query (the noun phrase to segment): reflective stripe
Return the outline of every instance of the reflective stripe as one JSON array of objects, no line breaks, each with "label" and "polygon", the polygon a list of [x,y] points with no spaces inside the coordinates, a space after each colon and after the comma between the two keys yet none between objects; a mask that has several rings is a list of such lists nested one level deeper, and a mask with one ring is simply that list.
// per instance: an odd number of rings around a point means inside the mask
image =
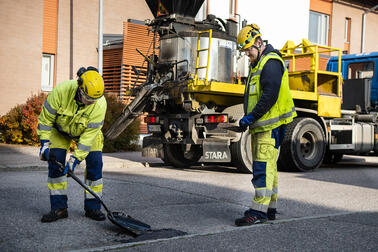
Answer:
[{"label": "reflective stripe", "polygon": [[50,190],[50,195],[67,195],[67,190],[62,190],[64,189],[60,190]]},{"label": "reflective stripe", "polygon": [[273,190],[273,194],[278,194],[278,187],[274,187]]},{"label": "reflective stripe", "polygon": [[258,121],[251,125],[250,124],[250,128],[254,128],[262,126],[270,125],[280,121],[282,119],[288,118],[292,117],[294,112],[295,112],[295,107],[293,107],[292,110],[286,113],[281,115],[281,116],[273,118],[263,121]]},{"label": "reflective stripe", "polygon": [[277,208],[277,201],[270,201],[269,208]]},{"label": "reflective stripe", "polygon": [[[97,194],[102,193],[102,191],[103,185],[102,184],[100,185],[94,186],[90,186],[88,187]],[[86,193],[90,194],[90,192],[86,191]]]},{"label": "reflective stripe", "polygon": [[91,187],[93,186],[102,185],[103,183],[102,177],[101,179],[100,179],[93,181],[88,179],[86,180],[86,184]]},{"label": "reflective stripe", "polygon": [[271,197],[271,196],[273,193],[274,192],[268,189],[256,189],[255,192],[255,197]]},{"label": "reflective stripe", "polygon": [[77,147],[79,149],[83,151],[89,152],[91,148],[90,146],[87,146],[79,143]]},{"label": "reflective stripe", "polygon": [[252,206],[251,208],[258,211],[264,212],[266,213],[268,209],[268,205],[266,205],[260,204],[254,201],[252,201]]},{"label": "reflective stripe", "polygon": [[258,70],[260,69],[256,70],[257,71],[253,73],[248,76],[247,85],[249,86],[250,85],[250,81],[253,76],[260,75],[262,71],[263,70]]},{"label": "reflective stripe", "polygon": [[41,125],[43,124],[38,124],[38,130],[50,131],[52,127],[53,126]]},{"label": "reflective stripe", "polygon": [[48,188],[50,191],[50,195],[67,195],[67,176],[60,176],[62,177],[52,178],[48,177]]},{"label": "reflective stripe", "polygon": [[87,124],[87,128],[98,128],[103,125],[104,121],[97,123],[89,123]]},{"label": "reflective stripe", "polygon": [[[87,191],[84,192],[86,192],[85,195],[85,199],[94,199],[95,197]],[[102,196],[102,191],[97,193],[96,193],[101,199]]]},{"label": "reflective stripe", "polygon": [[[86,183],[99,197],[102,197],[102,194],[103,182],[102,178],[95,181],[89,180],[87,178]],[[95,198],[94,196],[90,194],[86,189],[85,192],[85,198],[88,199]]]},{"label": "reflective stripe", "polygon": [[64,182],[60,183],[53,183],[55,184],[48,183],[48,186],[49,190],[67,190],[67,182]]},{"label": "reflective stripe", "polygon": [[48,189],[51,190],[67,190],[67,180],[66,182],[58,183],[48,183]]},{"label": "reflective stripe", "polygon": [[262,71],[263,70],[258,70],[251,75],[253,76],[260,75]]},{"label": "reflective stripe", "polygon": [[48,99],[46,99],[43,105],[48,111],[50,114],[55,115],[57,114],[57,111],[51,107],[47,100]]},{"label": "reflective stripe", "polygon": [[67,182],[67,176],[62,176],[60,177],[54,178],[48,177],[48,181],[46,181],[50,184],[53,184]]}]

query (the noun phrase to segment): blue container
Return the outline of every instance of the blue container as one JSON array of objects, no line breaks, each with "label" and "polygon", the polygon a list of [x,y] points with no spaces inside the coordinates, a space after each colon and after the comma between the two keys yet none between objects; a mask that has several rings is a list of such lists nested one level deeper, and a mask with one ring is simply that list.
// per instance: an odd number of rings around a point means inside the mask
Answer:
[{"label": "blue container", "polygon": [[[343,79],[354,79],[371,78],[371,105],[376,106],[378,105],[378,52],[373,52],[369,53],[355,54],[345,55],[341,56],[341,70]],[[337,72],[338,66],[338,57],[331,57],[327,64],[327,71]]]}]

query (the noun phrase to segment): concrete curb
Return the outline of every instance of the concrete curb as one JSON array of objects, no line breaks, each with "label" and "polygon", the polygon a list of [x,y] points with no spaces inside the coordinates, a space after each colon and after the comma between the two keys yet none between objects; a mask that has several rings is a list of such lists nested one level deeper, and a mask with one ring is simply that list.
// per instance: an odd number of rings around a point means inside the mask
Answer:
[{"label": "concrete curb", "polygon": [[14,171],[18,172],[23,171],[47,171],[47,164],[46,166],[38,165],[0,165],[0,172],[5,172]]},{"label": "concrete curb", "polygon": [[[104,162],[103,167],[103,172],[124,171],[125,169],[132,168],[140,167],[142,168],[147,167],[140,162],[127,161],[123,161],[125,162]],[[30,164],[8,165],[0,165],[0,172],[17,171],[15,172],[26,171],[46,171],[48,170],[47,163],[45,165],[35,164]],[[84,171],[85,166],[85,162],[79,166],[77,170],[80,171]]]}]

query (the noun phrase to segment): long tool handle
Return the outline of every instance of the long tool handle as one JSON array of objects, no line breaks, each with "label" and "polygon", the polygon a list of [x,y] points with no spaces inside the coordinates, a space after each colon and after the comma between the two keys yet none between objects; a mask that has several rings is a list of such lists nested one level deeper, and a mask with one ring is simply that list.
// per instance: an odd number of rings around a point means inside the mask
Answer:
[{"label": "long tool handle", "polygon": [[[103,206],[107,212],[111,214],[111,212],[107,207],[105,204],[97,194],[90,188],[84,183],[73,173],[71,169],[68,169],[68,170],[67,174],[69,175],[78,183],[90,193],[98,200],[100,201],[100,202]],[[64,165],[59,162],[55,160],[50,159],[50,161],[51,161],[58,165],[60,170],[63,171],[64,171],[65,168]]]}]

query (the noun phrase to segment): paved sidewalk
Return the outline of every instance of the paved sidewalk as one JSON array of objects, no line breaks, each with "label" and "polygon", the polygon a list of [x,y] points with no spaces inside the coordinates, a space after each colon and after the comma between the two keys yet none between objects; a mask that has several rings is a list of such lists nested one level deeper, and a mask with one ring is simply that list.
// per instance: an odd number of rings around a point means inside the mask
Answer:
[{"label": "paved sidewalk", "polygon": [[[18,145],[8,144],[0,144],[0,171],[21,170],[47,170],[47,162],[41,161],[39,158],[39,147],[33,146]],[[130,167],[142,167],[147,166],[151,163],[162,163],[161,159],[155,158],[145,158],[141,156],[141,152],[119,152],[115,153],[103,153],[103,164],[104,162],[103,170],[113,170],[122,169]],[[85,160],[80,165],[80,169],[84,169],[85,165]],[[69,155],[66,157],[69,158]]]}]

